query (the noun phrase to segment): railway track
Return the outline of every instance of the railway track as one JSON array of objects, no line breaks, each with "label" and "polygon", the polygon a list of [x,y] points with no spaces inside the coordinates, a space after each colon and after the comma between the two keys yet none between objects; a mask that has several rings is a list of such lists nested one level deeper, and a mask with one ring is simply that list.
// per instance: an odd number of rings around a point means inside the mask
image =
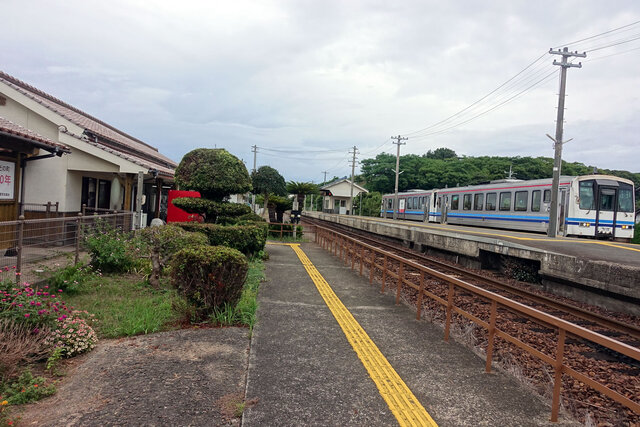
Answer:
[{"label": "railway track", "polygon": [[537,309],[572,322],[601,334],[612,337],[631,345],[640,347],[640,327],[575,305],[560,301],[553,297],[540,294],[503,281],[488,277],[461,267],[444,262],[406,248],[398,244],[394,244],[378,238],[371,237],[369,233],[353,230],[347,227],[315,220],[305,219],[309,223],[336,230],[344,234],[403,257],[417,262],[425,266],[448,275],[456,277],[491,291],[496,292]]},{"label": "railway track", "polygon": [[[331,229],[343,236],[336,238],[337,249],[332,245],[326,247],[342,258],[344,248],[344,263],[349,259],[352,267],[358,262],[361,275],[364,263],[369,268],[370,282],[375,277],[385,291],[385,282],[399,295],[419,312],[428,315],[432,321],[443,322],[446,317],[442,305],[434,299],[446,302],[449,286],[446,280],[459,280],[578,326],[608,337],[623,346],[639,348],[639,326],[562,301],[552,296],[547,296],[431,258],[402,246],[335,224],[305,218],[305,222]],[[640,425],[640,407],[636,401],[640,395],[640,358],[627,356],[615,350],[585,339],[568,332],[564,356],[567,369],[583,374],[582,380],[561,375],[563,403],[575,417],[585,422],[587,412],[604,425]],[[552,355],[556,352],[559,340],[554,326],[507,309],[497,309],[497,319],[504,331],[544,355]],[[494,359],[508,370],[515,368],[542,395],[547,395],[553,386],[553,372],[549,372],[549,361],[545,362],[503,340],[494,345]],[[477,318],[486,321],[490,303],[472,292],[461,290],[449,302]],[[453,323],[473,339],[466,345],[484,352],[488,351],[489,334],[486,329],[474,327],[461,316],[454,315]],[[630,400],[626,407],[604,395],[600,387],[605,387]],[[391,258],[397,258],[434,271],[434,276],[428,278],[408,264],[404,267]],[[361,250],[343,240],[349,238],[363,242]],[[429,291],[431,298],[422,298],[422,278]]]}]

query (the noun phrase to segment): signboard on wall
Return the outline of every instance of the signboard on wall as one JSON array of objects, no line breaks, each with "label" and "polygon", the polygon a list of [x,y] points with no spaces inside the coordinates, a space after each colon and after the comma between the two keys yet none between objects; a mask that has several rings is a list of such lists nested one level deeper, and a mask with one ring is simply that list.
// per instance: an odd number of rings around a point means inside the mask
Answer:
[{"label": "signboard on wall", "polygon": [[1,161],[0,159],[0,200],[14,200],[15,170],[15,162]]}]

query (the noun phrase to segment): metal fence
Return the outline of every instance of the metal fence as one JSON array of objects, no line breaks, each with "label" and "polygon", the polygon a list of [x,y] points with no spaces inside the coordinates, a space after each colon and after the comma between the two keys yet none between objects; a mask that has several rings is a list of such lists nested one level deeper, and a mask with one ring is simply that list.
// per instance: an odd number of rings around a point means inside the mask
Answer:
[{"label": "metal fence", "polygon": [[96,230],[98,224],[107,224],[111,227],[123,231],[132,230],[134,213],[128,212],[111,214],[83,216],[81,213],[73,217],[26,219],[22,215],[18,221],[10,221],[0,222],[0,280],[4,281],[14,279],[18,282],[25,282],[32,283],[38,280],[43,272],[56,267],[70,258],[73,262],[77,262],[80,255],[83,236]]},{"label": "metal fence", "polygon": [[[478,325],[487,332],[486,365],[486,372],[491,372],[495,342],[498,338],[515,346],[553,368],[552,407],[551,422],[557,422],[560,405],[560,396],[564,377],[570,377],[586,385],[635,412],[640,414],[640,403],[637,396],[626,396],[585,374],[578,372],[565,356],[566,348],[569,344],[567,336],[574,336],[608,349],[612,352],[626,356],[636,363],[640,362],[640,349],[628,345],[540,311],[403,258],[326,228],[317,225],[315,237],[316,243],[340,258],[353,269],[358,265],[360,275],[363,275],[363,268],[368,268],[369,282],[373,283],[374,275],[381,277],[381,291],[395,286],[396,303],[399,303],[402,288],[411,288],[417,292],[417,320],[421,318],[423,298],[430,298],[442,307],[446,314],[444,337],[445,341],[449,340],[452,319],[454,315],[460,316]],[[498,322],[497,313],[506,310],[528,318],[557,331],[557,340],[555,355],[548,355],[539,350],[536,344],[524,342],[521,337],[512,334]],[[469,292],[488,302],[488,311],[482,319],[465,310],[465,306],[458,301],[458,296]],[[446,295],[435,295],[426,284],[428,277],[435,277],[448,283],[448,291]]]}]

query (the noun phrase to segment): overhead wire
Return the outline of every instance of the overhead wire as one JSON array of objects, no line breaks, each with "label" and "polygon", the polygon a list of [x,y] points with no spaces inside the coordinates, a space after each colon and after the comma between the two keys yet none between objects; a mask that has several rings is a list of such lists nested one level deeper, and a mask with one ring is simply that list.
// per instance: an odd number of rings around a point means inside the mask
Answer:
[{"label": "overhead wire", "polygon": [[[632,30],[627,28],[640,24],[640,21],[636,21],[629,24],[609,30],[595,35],[578,40],[569,43],[565,43],[555,47],[557,48],[566,46],[571,45],[575,45],[584,41],[591,40],[597,38],[601,38],[606,35],[609,34],[620,31],[621,32]],[[623,29],[627,30],[621,31]],[[580,49],[583,50],[585,49]]]}]

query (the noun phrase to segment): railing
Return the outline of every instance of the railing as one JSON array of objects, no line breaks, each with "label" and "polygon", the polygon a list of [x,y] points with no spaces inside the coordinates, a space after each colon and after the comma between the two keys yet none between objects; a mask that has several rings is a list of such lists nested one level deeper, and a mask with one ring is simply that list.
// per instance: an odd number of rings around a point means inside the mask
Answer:
[{"label": "railing", "polygon": [[277,235],[279,238],[283,238],[285,235],[293,237],[294,229],[302,230],[303,232],[313,226],[298,224],[277,223],[269,222],[268,225],[268,230],[269,236]]},{"label": "railing", "polygon": [[[553,380],[551,422],[557,422],[558,418],[563,375],[567,375],[601,393],[640,415],[640,403],[573,369],[565,363],[565,351],[567,334],[589,341],[640,362],[640,350],[566,321],[434,270],[323,227],[317,225],[315,236],[316,242],[351,265],[352,270],[359,264],[359,274],[363,276],[363,267],[368,266],[370,284],[373,284],[374,274],[377,270],[381,276],[381,292],[384,292],[389,281],[395,281],[396,289],[396,305],[400,302],[401,290],[405,286],[417,291],[417,320],[421,318],[423,298],[427,297],[444,307],[446,314],[444,340],[449,340],[453,314],[457,314],[480,326],[488,332],[485,371],[491,372],[495,341],[498,337],[514,345],[552,367],[554,371]],[[555,356],[547,355],[533,344],[525,342],[497,326],[497,313],[506,311],[531,319],[557,331],[557,343],[555,347]],[[472,293],[490,304],[488,319],[482,319],[456,305],[456,298],[462,293]],[[428,289],[425,282],[430,276],[448,283],[448,291],[446,296],[440,296]],[[407,278],[408,274],[418,278],[418,285]]]},{"label": "railing", "polygon": [[84,234],[92,232],[99,222],[105,223],[116,229],[127,231],[132,230],[133,220],[133,212],[126,212],[103,215],[96,215],[54,218],[34,219],[25,220],[23,215],[16,221],[10,221],[0,222],[0,281],[11,280],[14,276],[17,282],[32,282],[38,279],[38,274],[48,267],[47,261],[71,256],[77,264],[80,255],[81,243]]}]

